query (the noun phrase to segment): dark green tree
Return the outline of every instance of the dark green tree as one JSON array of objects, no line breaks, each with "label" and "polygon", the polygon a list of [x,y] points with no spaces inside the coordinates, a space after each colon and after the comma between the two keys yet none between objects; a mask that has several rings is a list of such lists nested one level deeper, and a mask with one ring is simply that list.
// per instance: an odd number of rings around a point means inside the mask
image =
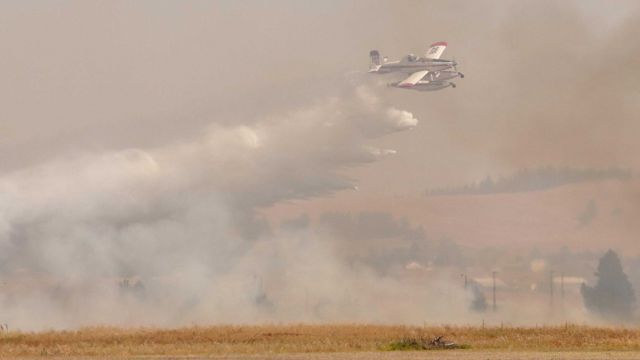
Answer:
[{"label": "dark green tree", "polygon": [[606,319],[618,321],[628,321],[632,319],[636,304],[636,299],[632,286],[623,270],[619,257],[614,251],[608,250],[601,258],[599,263],[597,272],[595,274],[598,278],[596,285],[592,287],[582,284],[581,291],[586,308],[590,311]]}]

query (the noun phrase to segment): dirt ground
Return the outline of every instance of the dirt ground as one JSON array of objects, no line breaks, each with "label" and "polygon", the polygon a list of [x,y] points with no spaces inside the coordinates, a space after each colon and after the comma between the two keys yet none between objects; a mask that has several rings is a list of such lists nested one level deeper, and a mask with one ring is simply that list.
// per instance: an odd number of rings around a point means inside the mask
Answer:
[{"label": "dirt ground", "polygon": [[[460,350],[462,351],[412,351],[378,352],[325,353],[281,354],[221,355],[209,357],[193,356],[177,356],[159,357],[155,356],[125,357],[46,357],[51,360],[88,359],[129,360],[137,359],[182,360],[259,360],[351,360],[470,360],[579,360],[623,360],[640,359],[640,352],[629,351],[625,352],[525,352]],[[11,359],[34,359],[34,357],[26,357],[24,358],[8,358]]]},{"label": "dirt ground", "polygon": [[[530,328],[424,327],[344,324],[310,325],[287,325],[187,327],[174,329],[94,327],[70,331],[12,332],[0,334],[0,360],[10,359],[198,359],[234,360],[243,359],[321,360],[342,359],[364,360],[407,359],[493,359],[497,360],[516,359],[640,359],[640,328],[599,328],[573,325]],[[412,344],[433,339],[438,335],[456,342],[463,348],[455,350],[395,351],[390,350],[407,349],[399,344]]]},{"label": "dirt ground", "polygon": [[404,352],[374,352],[352,353],[327,353],[305,354],[292,354],[267,356],[263,355],[254,357],[250,356],[229,356],[217,357],[213,359],[235,360],[242,359],[289,360],[335,360],[339,359],[352,360],[415,360],[421,359],[429,360],[433,359],[444,360],[474,360],[478,359],[487,360],[527,360],[531,359],[542,360],[570,360],[579,359],[583,360],[618,359],[640,359],[640,352],[514,352],[466,351],[438,351]]}]

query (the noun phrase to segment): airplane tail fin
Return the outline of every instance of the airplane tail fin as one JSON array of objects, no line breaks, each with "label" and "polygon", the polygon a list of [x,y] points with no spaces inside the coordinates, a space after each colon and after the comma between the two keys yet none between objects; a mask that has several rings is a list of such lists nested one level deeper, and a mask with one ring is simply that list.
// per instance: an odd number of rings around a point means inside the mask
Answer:
[{"label": "airplane tail fin", "polygon": [[379,67],[382,63],[381,61],[380,54],[377,50],[371,50],[369,54],[371,59],[371,68],[375,68]]},{"label": "airplane tail fin", "polygon": [[445,50],[448,45],[447,42],[440,41],[432,44],[431,43],[430,47],[425,54],[425,58],[430,59],[439,59]]}]

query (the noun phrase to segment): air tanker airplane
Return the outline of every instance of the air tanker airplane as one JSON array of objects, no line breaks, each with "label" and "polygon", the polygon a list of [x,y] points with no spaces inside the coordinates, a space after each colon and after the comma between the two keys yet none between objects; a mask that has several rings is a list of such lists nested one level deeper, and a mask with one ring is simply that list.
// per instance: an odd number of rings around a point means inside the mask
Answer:
[{"label": "air tanker airplane", "polygon": [[452,60],[444,60],[440,58],[447,46],[447,42],[437,42],[432,44],[423,57],[418,57],[414,54],[410,54],[397,61],[388,61],[386,57],[381,60],[380,53],[376,50],[370,51],[371,63],[369,73],[383,74],[396,72],[405,73],[409,73],[409,76],[404,80],[388,84],[392,87],[422,91],[433,91],[443,89],[449,87],[456,88],[455,83],[448,81],[457,77],[463,78],[465,76],[456,70],[457,63]]}]

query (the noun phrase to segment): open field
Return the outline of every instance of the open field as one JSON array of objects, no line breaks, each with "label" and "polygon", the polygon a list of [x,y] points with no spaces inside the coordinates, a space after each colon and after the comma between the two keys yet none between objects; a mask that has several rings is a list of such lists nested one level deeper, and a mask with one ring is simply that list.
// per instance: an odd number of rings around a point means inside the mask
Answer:
[{"label": "open field", "polygon": [[[0,358],[40,356],[44,355],[53,357],[84,356],[123,358],[142,356],[167,357],[191,356],[232,358],[256,356],[260,358],[271,357],[296,359],[303,358],[319,359],[344,358],[362,359],[367,358],[393,359],[406,358],[456,358],[475,357],[500,359],[513,358],[539,358],[544,355],[553,358],[597,358],[603,357],[626,358],[640,358],[640,329],[604,328],[576,326],[524,328],[435,327],[384,326],[376,325],[267,325],[263,326],[222,326],[169,329],[146,328],[128,329],[104,327],[86,328],[75,331],[51,331],[32,333],[14,332],[0,334]],[[403,338],[431,338],[440,334],[460,344],[468,345],[470,349],[458,350],[433,350],[417,352],[394,352],[384,351],[390,343]],[[545,352],[534,357],[531,352]],[[604,352],[617,352],[610,355]]]},{"label": "open field", "polygon": [[[472,351],[459,351],[383,352],[317,353],[273,354],[242,354],[195,356],[145,356],[113,357],[109,356],[99,357],[89,357],[95,359],[124,360],[136,359],[181,360],[299,360],[434,360],[558,360],[640,360],[640,352],[542,352],[520,351],[496,351],[474,350]],[[74,360],[87,359],[88,357],[75,357],[56,356],[45,358],[53,360]],[[24,359],[34,359],[42,357],[18,357],[11,360]]]}]

